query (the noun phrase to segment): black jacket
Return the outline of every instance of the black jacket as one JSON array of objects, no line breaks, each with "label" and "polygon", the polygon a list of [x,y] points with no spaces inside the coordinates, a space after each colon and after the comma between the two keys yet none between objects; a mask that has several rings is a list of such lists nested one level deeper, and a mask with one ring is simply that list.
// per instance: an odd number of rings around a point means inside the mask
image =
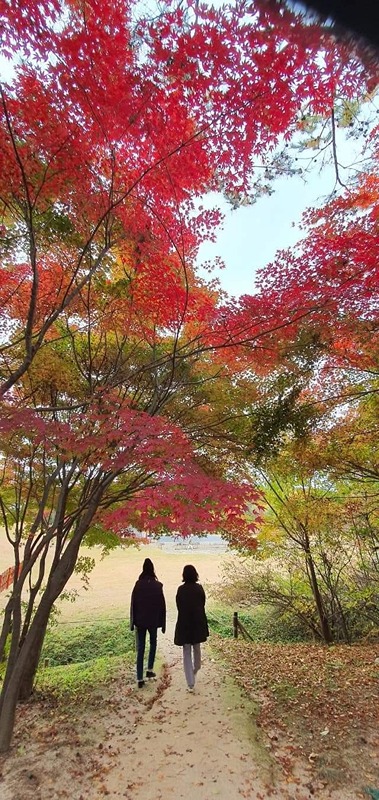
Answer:
[{"label": "black jacket", "polygon": [[176,601],[178,612],[178,617],[175,630],[174,640],[175,644],[181,646],[185,644],[197,644],[205,641],[209,635],[208,625],[205,610],[205,593],[203,587],[198,583],[184,583],[178,589],[176,597]]},{"label": "black jacket", "polygon": [[132,631],[134,627],[147,628],[162,628],[162,632],[165,633],[166,623],[166,607],[162,583],[153,578],[139,578],[134,587],[131,598],[130,615],[130,626]]}]

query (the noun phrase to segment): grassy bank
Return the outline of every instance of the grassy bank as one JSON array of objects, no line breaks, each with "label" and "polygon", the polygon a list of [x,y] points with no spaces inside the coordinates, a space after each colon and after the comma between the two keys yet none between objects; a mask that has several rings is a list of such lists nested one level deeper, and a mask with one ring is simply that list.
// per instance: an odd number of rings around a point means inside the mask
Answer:
[{"label": "grassy bank", "polygon": [[95,689],[107,683],[123,668],[134,663],[134,636],[125,621],[99,618],[90,623],[68,624],[61,624],[49,632],[46,637],[36,681],[36,693],[58,699],[63,698],[67,701],[89,698]]}]

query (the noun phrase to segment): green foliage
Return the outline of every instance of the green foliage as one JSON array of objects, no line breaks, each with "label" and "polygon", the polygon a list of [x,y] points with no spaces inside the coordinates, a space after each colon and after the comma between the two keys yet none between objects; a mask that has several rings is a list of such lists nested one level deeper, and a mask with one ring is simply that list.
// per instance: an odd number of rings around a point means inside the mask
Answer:
[{"label": "green foliage", "polygon": [[[43,213],[34,213],[34,224],[37,231],[51,243],[52,240],[64,240],[68,238],[72,238],[75,232],[72,222],[68,216],[60,211],[55,207],[51,205],[49,207],[43,210]],[[74,238],[78,239],[77,234]]]},{"label": "green foliage", "polygon": [[261,399],[250,411],[251,433],[251,445],[252,457],[258,465],[262,460],[278,454],[287,438],[301,440],[309,433],[315,417],[315,412],[311,404],[300,402],[299,398],[303,388],[301,381],[292,385],[289,380],[282,376],[274,380],[271,386],[267,383],[267,396]]},{"label": "green foliage", "polygon": [[88,530],[83,540],[83,545],[89,547],[100,546],[102,550],[102,558],[110,552],[114,550],[118,547],[120,547],[120,539],[113,532],[105,530],[103,526],[98,523],[94,523]]},{"label": "green foliage", "polygon": [[96,563],[94,559],[88,556],[79,556],[76,562],[74,570],[75,573],[80,575],[85,586],[89,586],[89,580],[90,574],[94,568]]},{"label": "green foliage", "polygon": [[134,660],[134,634],[130,631],[126,621],[99,619],[90,624],[63,624],[47,634],[36,679],[36,690],[58,700],[63,699],[67,702],[90,699],[93,689],[111,680],[117,671]]},{"label": "green foliage", "polygon": [[[286,613],[280,613],[270,605],[255,605],[251,610],[238,610],[238,618],[254,641],[259,642],[285,643],[306,641],[310,639],[309,634],[299,622],[294,614]],[[233,609],[224,606],[214,608],[207,613],[210,630],[225,638],[233,637]]]},{"label": "green foliage", "polygon": [[207,610],[207,618],[211,634],[213,632],[224,638],[233,637],[233,614],[232,610],[217,607],[211,610]]},{"label": "green foliage", "polygon": [[106,656],[82,662],[52,667],[40,668],[37,673],[36,686],[37,691],[50,695],[57,699],[74,700],[78,699],[82,701],[90,698],[91,694],[96,687],[111,680],[120,666],[131,658],[131,654],[127,653],[125,657],[119,656],[112,657]]},{"label": "green foliage", "polygon": [[44,644],[41,659],[41,663],[48,661],[49,666],[65,665],[79,662],[83,663],[104,657],[120,656],[131,651],[134,646],[134,635],[129,629],[127,621],[114,621],[98,620],[91,624],[83,625],[70,624],[62,625],[47,633]]}]

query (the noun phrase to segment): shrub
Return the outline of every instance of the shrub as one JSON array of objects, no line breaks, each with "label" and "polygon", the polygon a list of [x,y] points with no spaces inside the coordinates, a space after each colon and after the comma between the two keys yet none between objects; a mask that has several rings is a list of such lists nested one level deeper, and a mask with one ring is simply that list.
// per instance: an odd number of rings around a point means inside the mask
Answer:
[{"label": "shrub", "polygon": [[[306,641],[310,639],[309,632],[301,626],[295,615],[282,614],[268,605],[256,605],[250,610],[238,610],[238,618],[254,641],[265,642],[287,642]],[[233,637],[233,613],[235,609],[224,607],[215,607],[207,613],[210,629],[224,638]]]}]

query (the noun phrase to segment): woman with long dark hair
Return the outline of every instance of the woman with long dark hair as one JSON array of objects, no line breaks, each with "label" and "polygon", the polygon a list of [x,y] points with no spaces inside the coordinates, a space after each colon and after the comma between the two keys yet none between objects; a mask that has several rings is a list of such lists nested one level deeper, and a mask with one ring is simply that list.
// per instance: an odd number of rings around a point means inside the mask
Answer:
[{"label": "woman with long dark hair", "polygon": [[193,565],[186,565],[183,570],[183,584],[177,589],[176,601],[178,613],[174,639],[175,644],[183,647],[183,665],[188,691],[192,692],[195,685],[196,675],[201,666],[201,644],[209,637],[209,632],[205,609],[205,603],[206,599],[204,590],[200,583],[198,573]]},{"label": "woman with long dark hair", "polygon": [[146,678],[151,679],[157,677],[153,670],[157,645],[157,631],[160,627],[165,634],[166,622],[166,607],[162,583],[158,581],[152,561],[147,557],[143,564],[142,572],[134,587],[131,598],[130,619],[131,630],[136,629],[136,637],[137,655],[136,666],[138,687],[142,688],[145,684],[144,675],[144,660],[146,637],[147,630],[149,633],[149,651],[147,665]]}]

